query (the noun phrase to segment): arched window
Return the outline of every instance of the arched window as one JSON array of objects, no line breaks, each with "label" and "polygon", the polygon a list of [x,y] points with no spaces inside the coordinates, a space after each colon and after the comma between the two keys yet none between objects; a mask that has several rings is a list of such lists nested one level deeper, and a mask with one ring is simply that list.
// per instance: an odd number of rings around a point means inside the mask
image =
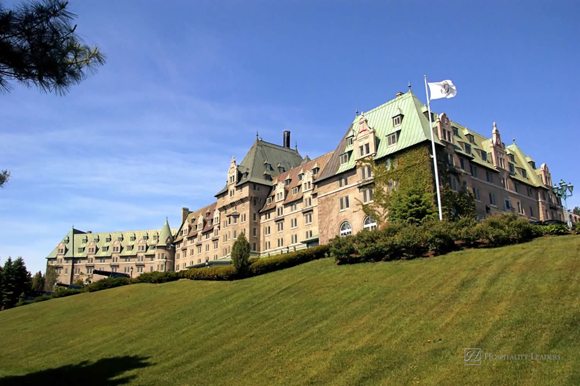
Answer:
[{"label": "arched window", "polygon": [[364,229],[375,230],[377,227],[376,221],[371,217],[369,216],[365,218],[363,224]]},{"label": "arched window", "polygon": [[341,224],[340,229],[340,236],[342,237],[353,234],[352,233],[352,229],[351,226],[349,222],[345,222]]}]

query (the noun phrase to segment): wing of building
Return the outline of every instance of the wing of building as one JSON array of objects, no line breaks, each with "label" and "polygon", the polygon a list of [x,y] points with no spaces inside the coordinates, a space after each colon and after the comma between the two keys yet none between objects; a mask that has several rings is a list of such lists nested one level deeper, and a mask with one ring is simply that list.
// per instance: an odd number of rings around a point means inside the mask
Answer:
[{"label": "wing of building", "polygon": [[[410,90],[365,113],[357,114],[352,122],[347,122],[334,150],[317,158],[302,157],[296,149],[290,149],[290,132],[284,131],[282,146],[257,138],[241,162],[232,157],[228,170],[224,171],[225,185],[216,193],[214,202],[197,210],[183,208],[179,229],[171,230],[167,221],[161,230],[93,233],[72,229],[48,256],[48,264],[58,269],[60,282],[68,283],[80,278],[99,279],[92,272],[120,272],[133,275],[154,271],[181,270],[213,264],[229,264],[233,243],[240,233],[244,233],[250,244],[253,256],[268,256],[326,243],[335,236],[342,236],[377,227],[376,222],[361,211],[360,204],[373,201],[373,177],[368,166],[361,165],[358,160],[371,158],[378,162],[390,163],[400,154],[418,147],[431,148],[429,119],[426,107]],[[490,126],[491,137],[486,137],[452,120],[444,113],[432,113],[436,146],[443,156],[441,162],[449,172],[446,183],[453,189],[472,192],[475,198],[477,215],[480,219],[498,212],[512,212],[531,220],[565,220],[561,200],[553,194],[551,174],[546,164],[537,165],[533,159],[519,148],[515,141],[511,145],[505,146],[496,123]]]}]

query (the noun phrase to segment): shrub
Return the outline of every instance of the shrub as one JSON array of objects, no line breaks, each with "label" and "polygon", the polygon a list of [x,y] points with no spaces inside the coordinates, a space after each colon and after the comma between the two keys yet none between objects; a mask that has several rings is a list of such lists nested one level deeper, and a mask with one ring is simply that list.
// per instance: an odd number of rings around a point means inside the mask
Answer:
[{"label": "shrub", "polygon": [[505,214],[503,215],[489,217],[480,224],[481,238],[487,242],[488,246],[497,247],[517,243],[526,242],[541,235],[540,229],[529,223],[526,219],[520,218],[514,214]]},{"label": "shrub", "polygon": [[259,259],[249,266],[248,273],[251,276],[255,276],[283,269],[291,267],[311,261],[326,257],[329,250],[328,246],[324,245],[301,250],[296,252],[277,255],[275,256]]},{"label": "shrub", "polygon": [[422,235],[422,241],[424,246],[427,250],[432,251],[437,255],[448,253],[456,248],[455,243],[455,235],[453,231],[453,224],[447,221],[441,221],[436,220],[432,221],[429,221],[423,224],[419,230]]},{"label": "shrub", "polygon": [[85,287],[85,290],[89,292],[93,292],[116,287],[127,285],[131,283],[131,279],[124,277],[119,277],[117,278],[108,278],[97,281],[92,283]]},{"label": "shrub", "polygon": [[180,276],[178,272],[168,271],[163,272],[153,272],[143,273],[131,281],[137,283],[162,283],[179,280]]},{"label": "shrub", "polygon": [[356,263],[360,262],[360,261],[357,255],[355,258],[356,250],[354,245],[355,237],[351,235],[344,237],[335,236],[329,243],[329,252],[332,258],[333,256],[339,264]]},{"label": "shrub", "polygon": [[570,234],[570,230],[568,226],[567,225],[559,224],[552,224],[544,226],[543,225],[542,230],[544,235],[566,235]]},{"label": "shrub", "polygon": [[82,292],[82,290],[74,289],[68,289],[64,287],[57,287],[55,291],[52,295],[51,297],[54,298],[58,298],[70,296],[78,294]]},{"label": "shrub", "polygon": [[43,296],[36,297],[33,302],[36,303],[48,300],[49,300],[53,297],[46,295],[41,295]]},{"label": "shrub", "polygon": [[400,258],[405,259],[413,259],[422,256],[426,251],[422,229],[419,227],[411,225],[402,227],[395,237],[396,242],[401,251]]},{"label": "shrub", "polygon": [[450,231],[453,235],[456,240],[461,241],[464,247],[469,248],[476,246],[481,236],[479,224],[474,218],[463,218],[455,222],[451,228],[450,226]]},{"label": "shrub", "polygon": [[180,272],[180,276],[191,280],[210,280],[225,281],[234,280],[240,276],[235,272],[234,267],[230,265],[230,266],[213,267],[201,268],[193,268],[186,271]]},{"label": "shrub", "polygon": [[250,245],[245,236],[243,232],[241,232],[234,244],[232,248],[231,257],[233,266],[236,273],[241,273],[245,272],[249,264],[248,261],[250,254]]}]

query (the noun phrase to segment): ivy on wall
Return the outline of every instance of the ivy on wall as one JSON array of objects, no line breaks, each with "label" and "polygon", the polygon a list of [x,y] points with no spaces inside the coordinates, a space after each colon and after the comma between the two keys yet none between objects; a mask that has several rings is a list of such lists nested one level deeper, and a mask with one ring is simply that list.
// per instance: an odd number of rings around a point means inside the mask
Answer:
[{"label": "ivy on wall", "polygon": [[[412,224],[419,224],[425,221],[438,218],[436,203],[435,185],[431,154],[429,146],[417,146],[399,154],[395,157],[377,162],[371,159],[359,160],[359,166],[370,165],[374,180],[372,186],[374,187],[373,202],[365,203],[359,202],[365,214],[374,218],[379,226],[390,222]],[[448,170],[441,163],[439,164],[443,215],[445,219],[454,220],[463,217],[475,217],[475,205],[472,193],[453,191],[448,184]]]}]

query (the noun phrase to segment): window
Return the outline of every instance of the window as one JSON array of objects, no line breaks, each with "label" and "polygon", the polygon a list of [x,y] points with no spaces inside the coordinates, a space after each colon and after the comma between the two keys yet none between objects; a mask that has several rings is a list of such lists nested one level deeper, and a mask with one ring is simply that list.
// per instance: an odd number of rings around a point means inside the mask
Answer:
[{"label": "window", "polygon": [[298,243],[298,237],[295,233],[294,235],[291,235],[291,244],[295,244]]},{"label": "window", "polygon": [[363,180],[371,177],[371,166],[369,165],[365,166],[363,166],[361,170],[362,172],[362,178]]},{"label": "window", "polygon": [[501,184],[503,188],[506,188],[506,180],[503,178],[501,178]]},{"label": "window", "polygon": [[306,197],[306,199],[305,197],[303,201],[304,203],[304,207],[306,208],[311,206],[312,204],[312,198],[310,197]]},{"label": "window", "polygon": [[508,198],[504,198],[504,206],[505,210],[511,210],[512,208],[512,206],[510,200]]},{"label": "window", "polygon": [[456,127],[452,127],[453,133],[454,136],[459,137],[458,128]]},{"label": "window", "polygon": [[264,233],[266,236],[270,235],[270,226],[268,226],[264,228]]},{"label": "window", "polygon": [[348,162],[349,158],[348,153],[343,153],[345,154],[340,155],[340,164],[344,164]]},{"label": "window", "polygon": [[282,238],[278,238],[277,241],[277,246],[279,247],[283,247],[284,245],[284,239]]},{"label": "window", "polygon": [[397,141],[397,133],[394,133],[387,136],[387,140],[388,146],[392,146],[396,145]]},{"label": "window", "polygon": [[319,169],[320,168],[316,167],[312,169],[312,173],[315,177],[318,173],[319,171]]},{"label": "window", "polygon": [[351,137],[348,137],[346,140],[346,146],[352,146],[353,144],[353,139],[355,138]]},{"label": "window", "polygon": [[305,238],[308,239],[313,237],[313,231],[311,230],[307,231],[305,233]]},{"label": "window", "polygon": [[293,219],[291,219],[291,229],[293,229],[297,227],[297,219],[295,218]]},{"label": "window", "polygon": [[377,227],[376,221],[371,217],[369,216],[365,218],[363,224],[364,229],[375,230]]},{"label": "window", "polygon": [[311,190],[311,182],[309,181],[307,182],[305,182],[304,185],[303,190],[306,191]]},{"label": "window", "polygon": [[518,200],[517,205],[518,213],[523,215],[525,214],[524,209],[520,202]]},{"label": "window", "polygon": [[401,125],[402,121],[402,115],[398,115],[394,117],[393,118],[393,126],[396,127]]},{"label": "window", "polygon": [[509,163],[509,169],[510,173],[515,173],[515,165],[513,163]]},{"label": "window", "polygon": [[339,187],[343,187],[348,185],[348,177],[344,176],[346,177],[340,177],[339,180]]},{"label": "window", "polygon": [[487,182],[492,183],[493,183],[493,174],[491,172],[487,171],[486,172],[486,178]]},{"label": "window", "polygon": [[295,195],[297,194],[299,189],[298,187],[294,187],[292,190],[292,194]]},{"label": "window", "polygon": [[530,216],[533,217],[534,217],[534,214],[532,206],[530,206]]},{"label": "window", "polygon": [[476,200],[480,201],[481,200],[481,196],[480,191],[478,188],[472,187],[473,194]]},{"label": "window", "polygon": [[467,154],[471,154],[471,145],[467,144],[465,144],[465,151]]},{"label": "window", "polygon": [[527,171],[523,169],[520,171],[522,172],[522,176],[525,178],[527,178]]},{"label": "window", "polygon": [[264,249],[267,250],[271,249],[270,248],[270,241],[265,241],[264,245]]},{"label": "window", "polygon": [[465,170],[465,168],[464,159],[462,158],[460,158],[460,165],[461,169]]},{"label": "window", "polygon": [[466,136],[471,144],[474,144],[474,136],[471,134],[467,134]]},{"label": "window", "polygon": [[270,205],[272,202],[272,197],[268,197],[267,200],[267,205]]},{"label": "window", "polygon": [[282,216],[284,211],[283,209],[285,208],[281,207],[278,207],[277,210],[277,216]]},{"label": "window", "polygon": [[340,198],[340,210],[344,210],[349,209],[349,196],[345,196]]},{"label": "window", "polygon": [[489,195],[490,204],[495,206],[496,205],[496,201],[495,194],[490,192]]},{"label": "window", "polygon": [[532,197],[533,193],[533,192],[532,188],[529,188],[528,186],[527,190],[528,196],[531,197]]},{"label": "window", "polygon": [[470,171],[472,176],[477,178],[478,176],[478,171],[476,166],[470,165]]},{"label": "window", "polygon": [[450,177],[449,181],[451,189],[455,191],[457,191],[457,182],[455,178],[454,177]]},{"label": "window", "polygon": [[514,181],[515,191],[519,193],[519,185],[516,181],[515,183]]},{"label": "window", "polygon": [[284,229],[283,224],[284,224],[282,220],[281,222],[277,223],[277,232],[283,232]]},{"label": "window", "polygon": [[[309,213],[304,216],[305,220],[305,225],[308,225],[312,223],[312,213]],[[297,222],[296,218],[295,220],[294,218],[295,222]]]},{"label": "window", "polygon": [[297,204],[296,202],[292,204],[291,207],[291,211],[296,211],[297,209]]},{"label": "window", "polygon": [[266,212],[264,218],[265,216],[265,220],[269,220],[271,217],[271,213],[273,212]]},{"label": "window", "polygon": [[487,152],[483,151],[481,151],[481,157],[483,161],[487,161]]},{"label": "window", "polygon": [[364,189],[362,190],[363,196],[363,203],[373,202],[373,189],[371,188],[367,188],[369,189]]},{"label": "window", "polygon": [[340,236],[342,237],[353,234],[352,233],[352,229],[351,226],[349,222],[345,222],[341,224],[340,229]]}]

